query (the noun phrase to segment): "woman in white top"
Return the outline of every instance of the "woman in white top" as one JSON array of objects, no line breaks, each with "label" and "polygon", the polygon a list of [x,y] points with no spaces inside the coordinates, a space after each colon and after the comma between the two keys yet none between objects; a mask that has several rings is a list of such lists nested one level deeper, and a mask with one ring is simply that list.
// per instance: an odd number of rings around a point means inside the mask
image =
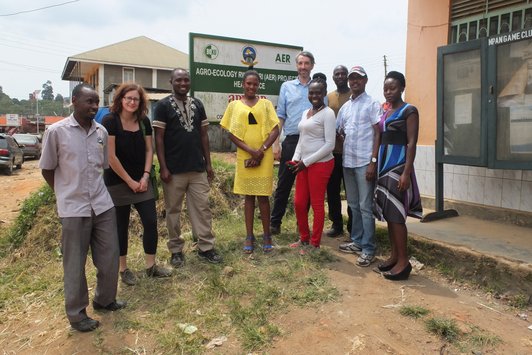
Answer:
[{"label": "woman in white top", "polygon": [[[296,181],[296,188],[294,202],[297,221],[300,237],[299,241],[290,245],[293,248],[299,248],[301,254],[305,254],[309,247],[319,248],[324,225],[325,214],[324,209],[324,202],[327,185],[334,166],[334,160],[332,152],[334,148],[336,135],[335,130],[336,121],[334,111],[325,105],[324,100],[327,88],[325,81],[319,78],[310,81],[308,98],[313,108],[304,111],[300,122],[298,126],[300,134],[299,140],[292,160],[288,163],[293,172],[297,174]],[[309,204],[312,208],[314,215],[312,234],[310,231],[308,218]]]}]

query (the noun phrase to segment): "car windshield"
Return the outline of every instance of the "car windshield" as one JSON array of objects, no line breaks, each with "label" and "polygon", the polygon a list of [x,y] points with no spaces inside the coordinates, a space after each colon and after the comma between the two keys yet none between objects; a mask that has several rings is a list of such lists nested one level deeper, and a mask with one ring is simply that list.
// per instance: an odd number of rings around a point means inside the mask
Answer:
[{"label": "car windshield", "polygon": [[6,139],[5,139],[2,137],[0,137],[0,148],[5,148],[3,149],[7,148],[7,143]]},{"label": "car windshield", "polygon": [[20,145],[21,144],[35,144],[37,140],[36,137],[31,136],[19,135],[14,135],[14,137]]}]

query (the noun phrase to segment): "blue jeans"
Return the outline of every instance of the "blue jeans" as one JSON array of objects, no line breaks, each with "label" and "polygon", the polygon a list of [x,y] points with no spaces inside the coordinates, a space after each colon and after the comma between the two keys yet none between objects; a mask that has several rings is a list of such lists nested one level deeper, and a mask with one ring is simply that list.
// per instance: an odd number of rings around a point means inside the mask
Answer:
[{"label": "blue jeans", "polygon": [[362,248],[362,253],[370,255],[375,255],[376,246],[375,239],[375,221],[373,216],[374,190],[375,183],[366,180],[366,175],[367,165],[362,167],[352,168],[343,167],[344,176],[344,180],[348,204],[352,212],[352,227],[350,237],[353,242]]}]

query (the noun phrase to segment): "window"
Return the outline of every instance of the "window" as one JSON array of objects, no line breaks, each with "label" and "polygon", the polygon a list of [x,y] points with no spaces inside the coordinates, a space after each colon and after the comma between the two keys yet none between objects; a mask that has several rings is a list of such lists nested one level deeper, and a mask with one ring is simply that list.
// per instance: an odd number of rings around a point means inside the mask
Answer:
[{"label": "window", "polygon": [[134,82],[135,80],[135,69],[133,68],[123,68],[123,78],[122,82]]},{"label": "window", "polygon": [[451,9],[451,24],[449,34],[449,44],[475,40],[479,38],[525,29],[532,28],[532,9],[528,0],[452,0]]}]

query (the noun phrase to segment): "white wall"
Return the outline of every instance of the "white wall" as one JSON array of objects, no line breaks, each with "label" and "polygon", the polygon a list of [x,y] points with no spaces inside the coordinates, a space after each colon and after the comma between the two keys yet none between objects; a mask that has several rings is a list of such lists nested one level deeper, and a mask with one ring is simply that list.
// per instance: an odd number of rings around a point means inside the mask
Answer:
[{"label": "white wall", "polygon": [[[528,212],[532,212],[532,171],[526,170],[501,170],[448,164],[444,164],[444,198],[471,203],[517,210]],[[435,146],[418,146],[415,161],[415,168],[421,195],[435,197]]]}]

